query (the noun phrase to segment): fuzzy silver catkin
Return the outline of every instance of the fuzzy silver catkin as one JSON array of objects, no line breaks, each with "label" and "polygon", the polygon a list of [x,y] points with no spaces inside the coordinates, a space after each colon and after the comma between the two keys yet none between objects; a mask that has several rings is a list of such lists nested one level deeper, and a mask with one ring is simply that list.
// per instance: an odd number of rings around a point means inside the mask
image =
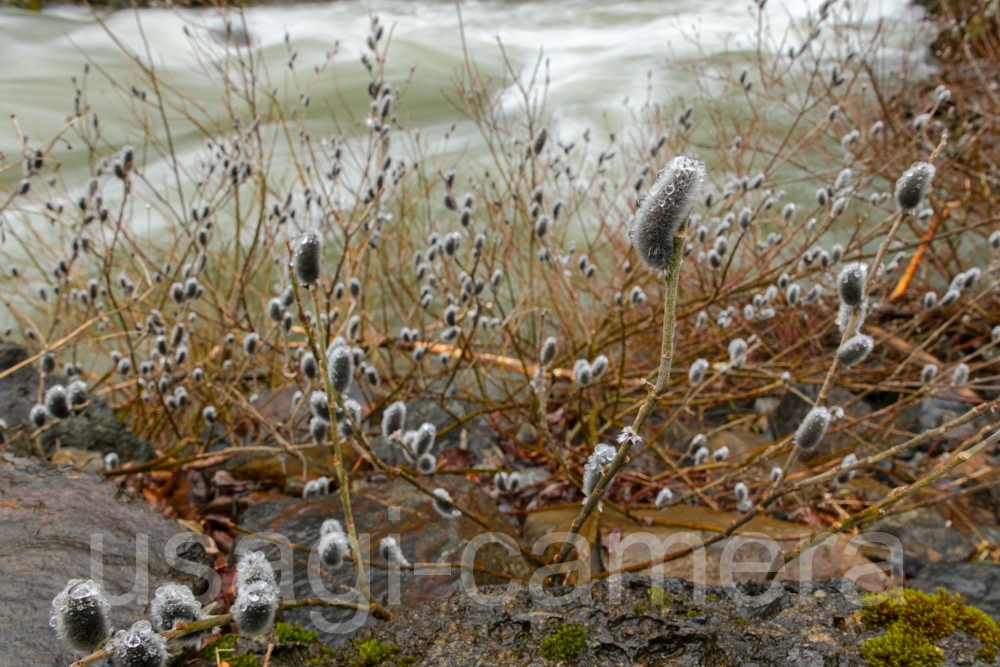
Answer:
[{"label": "fuzzy silver catkin", "polygon": [[399,545],[393,537],[389,536],[382,539],[379,544],[379,551],[384,560],[390,565],[398,567],[407,567],[411,565],[405,557]]},{"label": "fuzzy silver catkin", "polygon": [[494,475],[494,484],[497,490],[502,493],[514,493],[521,487],[521,478],[519,472],[513,472],[509,473],[501,470]]},{"label": "fuzzy silver catkin", "polygon": [[347,391],[351,384],[353,378],[354,368],[354,361],[351,348],[344,345],[336,345],[329,351],[327,360],[330,380],[332,386],[334,390],[341,394]]},{"label": "fuzzy silver catkin", "polygon": [[980,276],[982,271],[977,267],[972,267],[965,272],[965,278],[963,282],[963,289],[971,289]]},{"label": "fuzzy silver catkin", "polygon": [[935,307],[937,300],[937,293],[933,291],[929,291],[923,295],[923,305],[925,309],[932,309]]},{"label": "fuzzy silver catkin", "polygon": [[280,322],[283,316],[284,311],[282,302],[279,298],[275,297],[268,302],[268,313],[273,322]]},{"label": "fuzzy silver catkin", "polygon": [[327,568],[336,569],[342,565],[349,552],[349,537],[340,530],[333,530],[331,529],[321,535],[319,542],[317,544],[317,550],[323,563]]},{"label": "fuzzy silver catkin", "polygon": [[797,283],[793,283],[787,287],[786,300],[788,304],[793,306],[797,304],[800,298],[801,288]]},{"label": "fuzzy silver catkin", "polygon": [[72,650],[83,653],[92,653],[101,642],[109,636],[111,629],[109,616],[110,605],[103,594],[100,585],[91,580],[83,581],[73,578],[52,601],[52,608],[49,624],[57,633],[60,639]]},{"label": "fuzzy silver catkin", "polygon": [[737,501],[741,503],[748,499],[748,489],[745,483],[739,481],[734,487],[734,494]]},{"label": "fuzzy silver catkin", "polygon": [[859,306],[865,297],[865,284],[868,279],[868,265],[863,262],[851,262],[841,270],[837,278],[837,294],[840,298],[840,302],[846,306]]},{"label": "fuzzy silver catkin", "polygon": [[831,418],[830,412],[824,407],[813,407],[806,416],[796,431],[793,440],[796,445],[803,449],[810,449],[816,446],[823,438],[829,426]]},{"label": "fuzzy silver catkin", "polygon": [[749,228],[752,222],[753,215],[753,211],[748,207],[743,207],[740,211],[738,215],[738,221],[741,228],[745,230]]},{"label": "fuzzy silver catkin", "polygon": [[311,352],[306,352],[300,360],[300,369],[305,377],[310,380],[315,379],[318,373],[318,365],[314,356]]},{"label": "fuzzy silver catkin", "polygon": [[963,363],[959,363],[953,371],[951,385],[957,387],[962,387],[967,383],[970,371],[969,366]]},{"label": "fuzzy silver catkin", "polygon": [[660,507],[672,501],[673,499],[673,492],[668,488],[664,487],[657,495],[654,503],[656,507]]},{"label": "fuzzy silver catkin", "polygon": [[278,604],[276,592],[272,586],[263,580],[239,587],[237,596],[231,608],[234,622],[240,634],[244,636],[253,637],[262,635],[272,629]]},{"label": "fuzzy silver catkin", "polygon": [[699,358],[693,362],[689,370],[688,376],[689,382],[693,385],[699,384],[703,379],[706,372],[709,367],[709,364],[707,360]]},{"label": "fuzzy silver catkin", "polygon": [[416,432],[412,445],[415,454],[419,456],[430,453],[434,447],[437,430],[435,425],[430,422],[425,422]]},{"label": "fuzzy silver catkin", "polygon": [[599,379],[606,371],[609,365],[609,361],[606,355],[599,355],[591,362],[592,376],[594,380]]},{"label": "fuzzy silver catkin", "polygon": [[921,375],[921,383],[925,385],[932,383],[936,376],[938,371],[938,368],[936,364],[931,363],[926,365],[922,368]]},{"label": "fuzzy silver catkin", "polygon": [[330,422],[329,400],[325,392],[321,390],[317,390],[312,392],[309,398],[309,406],[313,415]]},{"label": "fuzzy silver catkin", "polygon": [[433,508],[442,516],[446,518],[456,518],[462,515],[460,510],[452,504],[454,502],[448,491],[443,488],[433,489],[433,495],[437,497],[432,501]]},{"label": "fuzzy silver catkin", "polygon": [[[841,485],[846,484],[854,477],[855,471],[851,470],[851,471],[844,472],[837,475],[836,480],[837,484]],[[855,465],[857,462],[857,457],[854,453],[850,453],[842,459],[841,469],[845,469]]]},{"label": "fuzzy silver catkin", "polygon": [[383,413],[382,424],[382,434],[387,439],[392,438],[394,433],[399,432],[404,428],[406,413],[406,404],[402,401],[396,401],[387,407]]},{"label": "fuzzy silver catkin", "polygon": [[629,232],[630,239],[643,261],[653,269],[662,270],[669,269],[673,260],[675,235],[681,228],[700,195],[706,172],[704,163],[686,156],[678,156],[657,174],[657,179],[632,221]]},{"label": "fuzzy silver catkin", "polygon": [[598,444],[585,465],[582,486],[582,491],[584,496],[588,497],[592,494],[598,483],[603,473],[604,468],[612,462],[617,454],[617,450],[613,446],[605,444]]},{"label": "fuzzy silver catkin", "polygon": [[713,251],[720,257],[724,256],[728,250],[728,240],[726,236],[718,236],[715,240],[713,247]]},{"label": "fuzzy silver catkin", "polygon": [[310,287],[318,282],[321,274],[321,269],[323,249],[323,240],[318,230],[314,229],[308,229],[296,241],[292,264],[296,279],[304,287]]},{"label": "fuzzy silver catkin", "polygon": [[770,474],[770,480],[772,484],[776,483],[781,476],[783,472],[782,467],[772,467]]},{"label": "fuzzy silver catkin", "polygon": [[433,454],[427,453],[420,456],[417,461],[417,468],[419,473],[423,475],[432,475],[437,467],[437,462],[436,458]]},{"label": "fuzzy silver catkin", "polygon": [[741,338],[734,338],[729,344],[728,349],[730,360],[730,365],[734,368],[741,368],[745,361],[745,354],[748,348],[748,346],[745,340]]},{"label": "fuzzy silver catkin", "polygon": [[695,466],[700,466],[707,462],[710,452],[708,448],[704,446],[698,448],[695,452],[694,457],[694,462]]},{"label": "fuzzy silver catkin", "polygon": [[579,359],[574,364],[573,371],[574,379],[579,386],[584,387],[589,385],[593,377],[593,372],[590,363],[585,359]]},{"label": "fuzzy silver catkin", "polygon": [[54,385],[47,390],[44,397],[44,402],[45,408],[50,415],[58,419],[64,419],[70,417],[71,413],[70,403],[65,388],[61,385]]},{"label": "fuzzy silver catkin", "polygon": [[842,365],[849,367],[855,366],[863,361],[873,349],[874,345],[874,338],[865,334],[856,334],[841,345],[837,352],[836,356]]},{"label": "fuzzy silver catkin", "polygon": [[925,162],[917,162],[904,172],[896,183],[895,196],[898,208],[904,213],[912,213],[919,207],[934,176],[936,171],[934,166]]},{"label": "fuzzy silver catkin", "polygon": [[260,551],[253,551],[245,554],[237,564],[237,573],[235,583],[238,589],[257,582],[265,582],[273,588],[276,580],[273,569],[265,554]]},{"label": "fuzzy silver catkin", "polygon": [[[200,605],[188,586],[175,583],[170,583],[157,588],[149,611],[153,620],[153,628],[158,632],[164,632],[174,629],[177,624],[193,622],[205,618]],[[196,632],[172,641],[186,647],[199,646],[204,633]]]},{"label": "fuzzy silver catkin", "polygon": [[949,289],[941,299],[939,303],[940,307],[947,307],[952,305],[958,301],[961,296],[960,290],[955,289]]},{"label": "fuzzy silver catkin", "polygon": [[723,461],[730,455],[730,451],[728,446],[723,446],[712,453],[713,460],[717,462]]},{"label": "fuzzy silver catkin", "polygon": [[116,667],[162,667],[166,664],[168,653],[165,641],[162,636],[154,631],[150,623],[145,620],[135,621],[129,630],[119,630],[111,642],[114,650],[113,662]]},{"label": "fuzzy silver catkin", "polygon": [[257,350],[260,339],[259,335],[256,333],[251,333],[246,335],[243,342],[243,346],[245,353],[249,356],[253,356]]},{"label": "fuzzy silver catkin", "polygon": [[708,315],[706,311],[700,311],[697,315],[695,325],[696,329],[701,329],[705,327],[708,319]]}]

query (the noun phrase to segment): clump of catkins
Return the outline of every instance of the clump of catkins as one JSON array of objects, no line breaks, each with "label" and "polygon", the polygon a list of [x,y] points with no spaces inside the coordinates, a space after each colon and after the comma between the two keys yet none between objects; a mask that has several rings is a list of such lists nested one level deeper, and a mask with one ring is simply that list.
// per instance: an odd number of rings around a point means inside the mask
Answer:
[{"label": "clump of catkins", "polygon": [[580,359],[575,362],[573,369],[574,379],[580,387],[585,387],[589,385],[593,378],[593,370],[591,364],[585,359]]},{"label": "clump of catkins", "polygon": [[118,630],[112,642],[114,652],[113,661],[116,667],[162,667],[166,664],[168,653],[165,641],[162,636],[154,631],[150,623],[145,620],[135,621],[129,630]]},{"label": "clump of catkins", "polygon": [[629,232],[632,243],[645,263],[653,269],[670,270],[674,253],[674,239],[700,195],[706,173],[704,163],[686,156],[678,156],[657,174],[657,179],[632,221]]},{"label": "clump of catkins", "polygon": [[813,407],[806,416],[796,431],[793,439],[794,443],[803,449],[810,449],[818,445],[824,436],[829,426],[831,419],[831,413],[824,407]]},{"label": "clump of catkins", "polygon": [[[177,624],[193,622],[205,618],[201,608],[190,589],[182,584],[171,583],[160,587],[156,590],[150,609],[153,620],[153,626],[159,633],[174,629]],[[199,645],[203,636],[203,632],[195,632],[176,639],[175,643],[187,647],[195,647]]]},{"label": "clump of catkins", "polygon": [[494,485],[498,492],[503,493],[514,493],[521,487],[521,475],[517,472],[513,472],[509,473],[501,470],[494,475]]},{"label": "clump of catkins", "polygon": [[109,616],[110,605],[103,595],[100,585],[91,580],[83,581],[73,578],[53,600],[49,625],[56,630],[58,635],[72,650],[84,653],[92,653],[101,642],[109,636],[111,628]]}]

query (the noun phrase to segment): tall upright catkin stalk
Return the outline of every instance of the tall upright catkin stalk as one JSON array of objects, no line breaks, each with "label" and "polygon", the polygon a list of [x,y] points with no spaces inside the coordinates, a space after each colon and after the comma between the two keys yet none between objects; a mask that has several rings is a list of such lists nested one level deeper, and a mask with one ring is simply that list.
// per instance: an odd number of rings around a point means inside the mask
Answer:
[{"label": "tall upright catkin stalk", "polygon": [[[334,422],[331,429],[335,452],[334,466],[338,479],[342,504],[345,516],[345,522],[350,540],[350,548],[354,559],[358,582],[359,595],[379,619],[385,617],[389,614],[372,600],[368,587],[366,575],[350,501],[349,482],[344,469],[342,440]],[[328,370],[326,354],[317,345],[317,338],[306,316],[300,293],[300,286],[297,274],[303,271],[289,271],[299,311],[299,316],[315,358],[319,361],[322,380],[327,397],[331,417],[335,420],[337,395],[331,384]],[[315,312],[319,312],[318,298],[314,289],[312,298]],[[295,254],[289,242],[289,255],[294,264]]]},{"label": "tall upright catkin stalk", "polygon": [[586,501],[580,513],[571,524],[567,538],[554,561],[559,564],[568,556],[575,537],[599,503],[614,476],[626,463],[633,444],[641,440],[637,435],[668,387],[673,358],[677,295],[686,238],[685,229],[687,218],[700,192],[705,173],[705,164],[687,157],[677,157],[660,173],[649,194],[637,213],[630,231],[632,241],[643,260],[653,269],[666,270],[664,316],[662,327],[660,362],[656,383],[650,389],[630,428],[625,430],[619,440],[621,444],[613,460],[606,467]]}]

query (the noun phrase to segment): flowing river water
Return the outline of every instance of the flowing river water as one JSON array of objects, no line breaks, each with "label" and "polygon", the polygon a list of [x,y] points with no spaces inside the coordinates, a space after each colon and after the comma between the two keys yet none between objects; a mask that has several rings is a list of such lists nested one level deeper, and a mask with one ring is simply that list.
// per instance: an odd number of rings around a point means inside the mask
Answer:
[{"label": "flowing river water", "polygon": [[[747,3],[737,0],[531,0],[527,1],[465,0],[460,7],[468,52],[482,71],[502,79],[504,73],[500,42],[516,69],[529,71],[542,53],[547,61],[550,80],[547,108],[563,136],[573,136],[594,125],[612,132],[628,122],[624,99],[644,98],[648,87],[655,99],[681,98],[691,82],[682,70],[667,67],[667,62],[711,58],[725,49],[753,49],[755,24]],[[249,39],[261,48],[271,79],[292,100],[308,87],[311,97],[310,118],[329,119],[326,104],[364,111],[367,75],[360,63],[372,11],[392,32],[388,78],[399,84],[416,68],[403,108],[410,125],[442,134],[453,122],[460,121],[453,137],[474,139],[475,133],[442,95],[464,62],[458,12],[454,3],[424,0],[340,1],[320,4],[260,6],[245,10]],[[53,135],[67,120],[75,89],[70,77],[81,75],[86,56],[104,75],[126,82],[135,78],[119,47],[87,8],[69,6],[38,12],[0,9],[0,111],[6,121],[0,128],[0,146],[5,164],[18,161],[20,149],[17,127],[9,117],[15,114],[21,131],[35,144]],[[101,14],[107,28],[129,48],[149,55],[174,83],[195,93],[207,110],[222,115],[223,102],[208,82],[184,24],[207,35],[224,27],[222,15],[211,9],[145,9]],[[111,142],[129,140],[121,112],[122,98],[101,74],[92,73],[87,84],[88,101],[104,123],[127,136],[108,135]],[[803,25],[807,12],[815,12],[819,1],[771,0],[766,13],[773,34],[780,36]],[[905,0],[877,0],[866,9],[871,25],[880,19],[911,24],[920,14]],[[179,154],[197,149],[205,137],[181,127],[173,139]],[[289,50],[297,52],[295,79],[289,79]],[[320,75],[313,74],[339,42],[334,57]],[[22,178],[19,167],[3,173],[9,182]]]}]

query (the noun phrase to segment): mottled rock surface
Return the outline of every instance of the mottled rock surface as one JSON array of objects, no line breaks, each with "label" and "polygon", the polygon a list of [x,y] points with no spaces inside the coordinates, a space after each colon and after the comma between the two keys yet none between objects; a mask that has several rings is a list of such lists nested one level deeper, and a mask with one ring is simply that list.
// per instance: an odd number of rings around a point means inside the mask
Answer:
[{"label": "mottled rock surface", "polygon": [[[561,663],[586,667],[630,667],[638,664],[659,667],[741,666],[747,667],[862,667],[867,663],[859,654],[864,642],[883,633],[869,630],[857,620],[858,609],[842,592],[857,593],[850,584],[837,579],[803,590],[794,582],[777,583],[768,603],[756,606],[736,604],[724,588],[700,588],[681,579],[665,579],[657,592],[647,577],[625,576],[618,597],[608,582],[598,582],[576,599],[558,598],[573,589],[548,590],[549,598],[534,598],[524,586],[516,596],[489,607],[462,595],[419,606],[389,621],[361,631],[349,648],[325,657],[283,661],[282,667],[315,664],[343,667],[361,664],[357,646],[373,639],[391,655],[379,664],[388,667],[541,667],[560,663],[542,656],[553,647],[552,637],[567,624],[583,628],[578,655]],[[945,652],[942,667],[983,665],[974,658],[982,644],[958,631],[936,643]],[[768,595],[767,588],[759,583],[741,584],[736,591],[749,596]],[[485,594],[500,595],[501,587],[483,590]]]},{"label": "mottled rock surface", "polygon": [[1000,566],[990,563],[954,563],[941,562],[926,564],[918,570],[915,577],[908,583],[908,587],[933,594],[939,586],[953,593],[960,594],[964,603],[978,607],[989,614],[996,620],[1000,621]]},{"label": "mottled rock surface", "polygon": [[[147,442],[133,434],[126,425],[119,421],[108,405],[94,396],[90,396],[90,405],[80,413],[60,421],[42,433],[41,439],[46,455],[50,457],[57,447],[97,452],[102,456],[115,451],[123,464],[128,461],[144,462],[154,458],[153,448]],[[29,425],[29,411],[38,401],[39,374],[34,364],[26,364],[0,380],[0,418],[4,419],[10,428]],[[23,346],[0,340],[0,372],[4,372],[29,358],[28,352]],[[68,385],[70,380],[60,375],[50,375],[45,378],[45,389],[56,384]]]},{"label": "mottled rock surface", "polygon": [[[189,532],[180,524],[154,512],[144,500],[135,498],[98,476],[0,452],[0,592],[0,642],[4,647],[3,667],[67,666],[80,656],[64,648],[49,625],[51,602],[70,578],[99,580],[98,572],[92,570],[92,542],[99,535],[103,551],[103,585],[110,594],[125,598],[112,607],[112,627],[121,629],[142,618],[148,618],[148,603],[158,586],[171,581],[187,584],[198,594],[206,589],[205,580],[171,567],[164,554],[169,539]],[[179,557],[206,567],[213,561],[200,544],[188,544],[175,550]],[[137,541],[148,545],[148,585],[136,585]]]},{"label": "mottled rock surface", "polygon": [[[459,568],[427,568],[399,573],[397,598],[390,599],[391,582],[386,570],[376,567],[386,562],[378,552],[381,538],[393,535],[410,563],[459,563],[470,540],[488,531],[467,517],[447,519],[436,512],[427,496],[401,478],[383,484],[359,485],[352,488],[352,509],[364,557],[376,565],[369,569],[369,581],[373,597],[392,611],[415,608],[450,596],[462,588]],[[334,570],[318,569],[318,556],[310,567],[310,550],[318,543],[322,521],[332,518],[345,523],[339,491],[320,499],[287,498],[259,503],[242,514],[238,523],[251,531],[277,533],[282,539],[306,550],[294,550],[291,578],[287,580],[283,572],[279,584],[286,599],[293,596],[297,599],[319,595],[345,595],[343,585],[353,586],[356,581],[353,566],[349,561]],[[493,500],[472,483],[457,476],[420,477],[427,487],[447,489],[457,504],[500,532],[512,535],[513,531]],[[348,622],[354,613],[335,609],[322,610],[296,609],[285,613],[288,621],[319,632],[322,640],[331,646],[343,643],[345,635],[331,630],[325,623]],[[497,543],[483,546],[476,555],[476,564],[495,572],[503,572],[526,579],[531,571],[523,556],[510,554]],[[263,550],[274,563],[279,557],[279,546],[258,539],[251,544],[244,535],[233,554],[243,549]],[[496,582],[495,578],[477,574],[477,580]]]}]

